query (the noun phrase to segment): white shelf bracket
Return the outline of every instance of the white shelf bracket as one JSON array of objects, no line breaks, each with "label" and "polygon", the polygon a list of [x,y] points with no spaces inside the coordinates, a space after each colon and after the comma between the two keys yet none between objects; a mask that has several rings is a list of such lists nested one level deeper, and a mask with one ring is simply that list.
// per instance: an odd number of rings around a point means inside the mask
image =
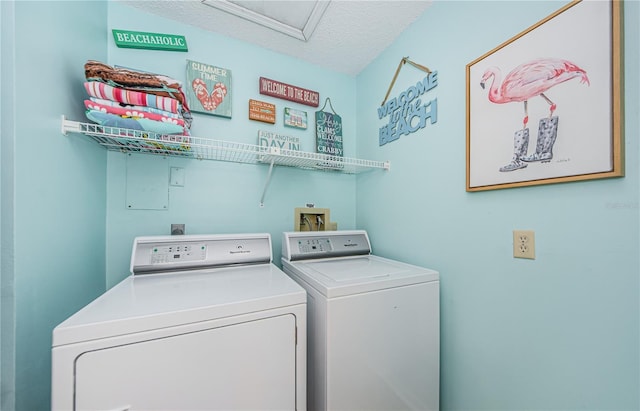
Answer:
[{"label": "white shelf bracket", "polygon": [[75,121],[67,120],[65,116],[61,115],[62,119],[61,128],[62,134],[66,136],[68,132],[78,133],[82,133],[81,124],[81,123]]},{"label": "white shelf bracket", "polygon": [[267,189],[271,179],[274,166],[274,160],[272,159],[270,163],[266,181],[263,190],[259,205],[261,208],[264,207],[264,200],[266,193]]}]

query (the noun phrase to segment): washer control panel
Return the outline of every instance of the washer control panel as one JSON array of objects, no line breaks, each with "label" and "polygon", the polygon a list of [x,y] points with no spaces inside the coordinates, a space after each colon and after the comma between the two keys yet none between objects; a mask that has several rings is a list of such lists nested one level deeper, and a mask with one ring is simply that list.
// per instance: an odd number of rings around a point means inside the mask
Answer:
[{"label": "washer control panel", "polygon": [[332,251],[333,247],[329,238],[309,238],[305,239],[301,239],[297,241],[298,248],[298,252],[304,254],[308,253],[321,252],[327,252]]},{"label": "washer control panel", "polygon": [[365,231],[329,231],[327,232],[285,232],[283,236],[282,255],[284,259],[292,261],[301,259],[322,258],[357,255],[364,255],[372,253],[368,237]]}]

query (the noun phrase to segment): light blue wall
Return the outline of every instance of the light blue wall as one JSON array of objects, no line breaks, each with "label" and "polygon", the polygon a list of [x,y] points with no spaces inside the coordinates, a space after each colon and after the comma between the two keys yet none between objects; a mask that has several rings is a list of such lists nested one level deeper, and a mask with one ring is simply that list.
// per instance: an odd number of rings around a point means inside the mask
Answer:
[{"label": "light blue wall", "polygon": [[[127,174],[127,155],[110,152],[108,163],[107,260],[107,285],[113,285],[128,274],[131,246],[134,236],[169,234],[171,223],[185,223],[188,234],[246,232],[268,232],[272,236],[274,260],[279,264],[282,231],[293,230],[293,209],[311,203],[331,209],[331,218],[342,229],[355,228],[355,176],[276,167],[267,190],[263,209],[259,205],[268,171],[268,166],[176,159],[155,158],[151,161],[164,162],[160,168],[181,167],[185,168],[185,187],[169,187],[169,206],[166,211],[130,210],[126,207],[126,186],[128,179],[136,177]],[[302,150],[314,152],[315,132],[312,126],[315,108],[259,94],[258,79],[262,76],[319,92],[322,106],[326,97],[330,97],[333,108],[343,117],[345,156],[355,156],[356,131],[355,112],[355,81],[353,77],[332,72],[274,52],[189,26],[179,24],[115,2],[109,5],[109,29],[124,29],[186,35],[189,52],[165,52],[117,48],[109,38],[109,64],[126,66],[163,74],[185,81],[187,59],[230,69],[232,73],[232,120],[195,113],[191,132],[193,136],[253,144],[257,144],[258,129],[300,137]],[[276,104],[276,125],[248,120],[248,102],[249,98]],[[309,126],[306,130],[283,127],[283,107],[291,107],[308,112]]]},{"label": "light blue wall", "polygon": [[[14,385],[16,410],[47,410],[49,402],[51,328],[126,275],[133,236],[168,233],[171,222],[186,223],[188,233],[265,231],[272,233],[276,259],[280,252],[280,232],[293,228],[292,208],[311,202],[330,209],[340,228],[369,229],[376,253],[438,269],[442,274],[442,410],[482,409],[638,409],[639,260],[638,95],[639,3],[626,2],[626,178],[473,193],[465,193],[465,65],[561,6],[557,2],[438,2],[355,80],[254,46],[148,15],[115,2],[18,2],[14,9],[2,3],[2,142],[1,195],[2,285],[2,410],[11,405]],[[186,186],[170,188],[168,211],[126,210],[127,156],[105,151],[79,136],[59,134],[61,114],[83,122],[83,64],[88,58],[154,71],[183,79],[186,57],[233,70],[233,120],[195,114],[193,135],[254,143],[259,128],[294,135],[281,125],[281,107],[297,105],[259,95],[256,83],[260,75],[321,92],[321,101],[329,95],[345,126],[346,156],[391,161],[392,170],[353,177],[277,167],[261,209],[258,205],[268,169],[264,166],[159,158],[151,160],[185,168]],[[401,57],[406,56],[439,71],[438,123],[382,148],[377,145],[379,121],[375,113]],[[190,52],[177,53],[116,49],[109,35],[111,28],[186,34]],[[531,261],[511,259],[511,232],[516,227],[536,230],[537,260]],[[277,126],[246,120],[249,98],[273,102],[279,107]],[[412,84],[423,75],[406,66],[396,84]],[[311,129],[299,134],[305,150],[312,150],[314,135]],[[497,12],[505,17],[501,26],[490,22]],[[312,118],[313,109],[299,106]]]},{"label": "light blue wall", "polygon": [[[83,65],[87,58],[106,58],[105,2],[58,1],[28,2],[18,1],[14,6],[3,8],[2,44],[3,148],[2,180],[3,304],[6,295],[13,299],[13,324],[2,323],[2,346],[14,346],[13,352],[2,352],[3,370],[9,369],[12,374],[2,374],[3,406],[12,406],[14,393],[16,410],[31,411],[48,409],[50,400],[51,332],[55,325],[105,290],[106,153],[97,146],[76,136],[61,135],[61,116],[78,117],[83,114],[82,93]],[[11,147],[13,152],[5,152],[4,147]],[[5,26],[6,20],[16,24]]]},{"label": "light blue wall", "polygon": [[14,261],[12,257],[14,253],[13,218],[14,203],[13,188],[14,140],[13,136],[14,132],[14,119],[13,108],[14,90],[12,86],[14,77],[14,4],[10,2],[0,2],[0,74],[0,135],[0,203],[0,359],[0,409],[13,410],[15,401],[15,381],[14,377],[15,361],[14,271],[13,267]]},{"label": "light blue wall", "polygon": [[[357,78],[358,157],[390,159],[391,171],[383,176],[361,175],[357,181],[357,227],[369,230],[375,253],[437,269],[441,272],[441,400],[442,410],[606,410],[639,410],[639,182],[638,173],[639,95],[639,2],[626,2],[625,26],[626,178],[469,193],[465,192],[465,118],[465,65],[566,4],[557,2],[437,2]],[[378,129],[385,123],[375,115],[400,59],[405,56],[438,72],[439,86],[427,95],[438,99],[438,123],[382,147],[378,146]],[[532,229],[536,235],[536,260],[530,261],[511,257],[513,229]],[[401,70],[392,97],[422,79],[426,74],[408,65]]]}]

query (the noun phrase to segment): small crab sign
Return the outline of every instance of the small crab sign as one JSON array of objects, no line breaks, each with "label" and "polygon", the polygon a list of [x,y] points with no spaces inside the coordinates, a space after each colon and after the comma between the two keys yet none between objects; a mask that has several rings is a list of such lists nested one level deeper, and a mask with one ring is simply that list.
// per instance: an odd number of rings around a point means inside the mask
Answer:
[{"label": "small crab sign", "polygon": [[391,99],[377,109],[379,120],[389,115],[389,122],[379,129],[379,145],[381,146],[399,139],[401,136],[410,134],[425,127],[429,118],[431,124],[437,123],[437,98],[423,103],[423,95],[437,86],[437,71],[432,71],[425,78],[414,86],[409,87],[398,96]]}]

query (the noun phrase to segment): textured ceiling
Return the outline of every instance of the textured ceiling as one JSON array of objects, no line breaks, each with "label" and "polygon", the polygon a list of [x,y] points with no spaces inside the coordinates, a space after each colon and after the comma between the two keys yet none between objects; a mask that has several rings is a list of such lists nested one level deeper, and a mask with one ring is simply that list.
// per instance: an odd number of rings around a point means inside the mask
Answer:
[{"label": "textured ceiling", "polygon": [[[331,0],[307,42],[214,7],[207,6],[199,0],[119,0],[129,5],[157,15],[244,41],[321,66],[333,71],[353,75],[358,74],[386,48],[414,21],[427,9],[432,0],[391,1],[361,0]],[[235,1],[207,0],[211,2],[231,3],[248,9],[250,14],[259,13],[298,29],[302,28],[315,4],[316,0],[280,1],[275,0],[253,1]]]}]

